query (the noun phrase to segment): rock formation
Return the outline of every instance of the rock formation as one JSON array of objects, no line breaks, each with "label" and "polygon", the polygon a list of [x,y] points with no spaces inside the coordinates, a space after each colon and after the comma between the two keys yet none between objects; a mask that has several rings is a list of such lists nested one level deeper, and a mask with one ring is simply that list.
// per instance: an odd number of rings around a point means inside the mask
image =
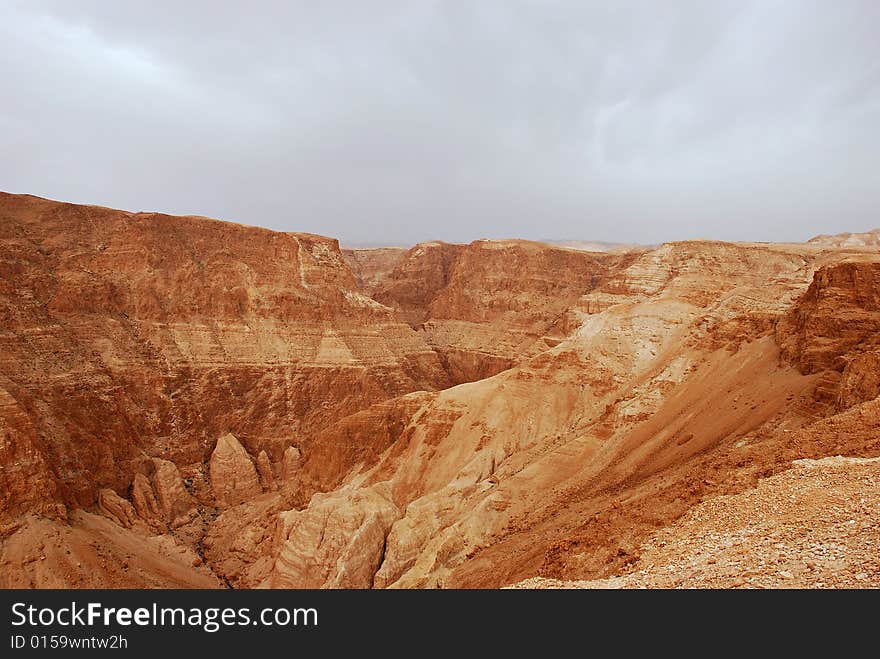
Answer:
[{"label": "rock formation", "polygon": [[398,247],[380,248],[342,249],[343,256],[350,267],[358,285],[358,290],[370,294],[381,284],[408,250]]},{"label": "rock formation", "polygon": [[860,233],[842,233],[831,235],[820,235],[813,238],[808,241],[809,244],[820,245],[829,247],[846,248],[880,247],[880,228]]},{"label": "rock formation", "polygon": [[301,451],[296,447],[290,446],[283,452],[281,471],[282,480],[289,480],[297,473],[301,466]]},{"label": "rock formation", "polygon": [[880,347],[880,262],[873,260],[848,260],[819,269],[808,289],[778,326],[778,340],[784,356],[794,362],[802,372],[811,373],[826,369],[841,371],[845,368],[848,355],[856,351],[870,350]]},{"label": "rock formation", "polygon": [[[645,562],[645,557],[680,574],[673,551],[650,553],[664,532],[684,547],[683,530],[710,543],[694,526],[717,497],[755,508],[781,484],[813,477],[795,460],[880,456],[877,432],[880,356],[880,254],[870,241],[818,239],[805,244],[681,242],[600,253],[524,241],[477,241],[468,245],[424,243],[409,249],[341,250],[335,240],[307,234],[280,233],[195,217],[181,218],[59,203],[28,196],[0,195],[0,585],[31,587],[496,587],[525,581],[676,585]],[[844,493],[859,491],[846,478],[873,478],[870,467],[840,463],[827,482]],[[682,583],[735,585],[714,576]],[[781,575],[755,585],[785,585]],[[822,583],[849,583],[823,573]]]},{"label": "rock formation", "polygon": [[876,399],[880,394],[880,349],[867,352],[857,353],[849,360],[842,374],[838,388],[836,410],[842,411],[860,403]]},{"label": "rock formation", "polygon": [[[3,491],[12,495],[3,512],[28,508],[32,503],[54,501],[75,506],[93,505],[99,489],[109,487],[120,493],[132,480],[141,451],[170,460],[182,468],[203,462],[219,434],[232,430],[255,454],[263,449],[277,461],[286,447],[282,439],[306,427],[313,429],[393,395],[446,386],[448,378],[435,351],[387,309],[361,293],[334,240],[305,234],[283,234],[199,218],[184,219],[52,202],[28,196],[2,194],[0,200],[0,317],[3,357],[0,405],[16,441],[1,447],[3,463],[17,466],[4,474]],[[29,480],[45,490],[18,487]]]},{"label": "rock formation", "polygon": [[134,509],[138,517],[152,523],[161,525],[161,515],[159,505],[149,478],[142,473],[137,473],[134,478],[131,490],[131,496]]},{"label": "rock formation", "polygon": [[123,527],[130,528],[134,525],[138,517],[136,510],[128,500],[121,497],[113,490],[105,488],[99,491],[97,504],[98,512]]},{"label": "rock formation", "polygon": [[172,528],[180,526],[190,521],[196,507],[196,502],[185,489],[183,481],[176,465],[169,461],[153,458],[154,470],[152,481],[158,504],[163,517]]},{"label": "rock formation", "polygon": [[273,569],[262,585],[269,587],[320,588],[370,588],[373,584],[373,578],[382,563],[386,538],[393,523],[401,515],[391,500],[387,484],[380,487],[359,489],[353,492],[340,492],[329,495],[315,494],[307,509],[287,511],[279,514],[275,542],[280,548]]},{"label": "rock formation", "polygon": [[[265,491],[277,490],[277,486],[271,464],[265,450],[262,450],[257,457],[256,466],[260,482]],[[294,447],[290,447],[289,450]]]},{"label": "rock formation", "polygon": [[598,284],[611,267],[623,258],[523,241],[492,241],[480,240],[465,246],[436,242],[419,244],[398,258],[394,267],[383,277],[361,275],[369,283],[367,290],[376,300],[395,309],[401,317],[411,324],[440,355],[454,384],[482,379],[499,372],[559,341],[557,322],[565,310]]},{"label": "rock formation", "polygon": [[219,438],[210,459],[209,468],[209,474],[215,499],[219,507],[223,508],[240,504],[253,498],[262,492],[257,469],[247,452],[234,435],[227,433]]}]

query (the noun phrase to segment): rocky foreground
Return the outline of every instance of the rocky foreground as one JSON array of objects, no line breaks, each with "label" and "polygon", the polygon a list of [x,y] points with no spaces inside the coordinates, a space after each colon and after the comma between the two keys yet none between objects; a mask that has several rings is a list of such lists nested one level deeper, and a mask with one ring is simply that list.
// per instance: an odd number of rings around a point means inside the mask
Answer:
[{"label": "rocky foreground", "polygon": [[805,244],[755,244],[696,241],[596,252],[524,241],[477,241],[467,246],[425,242],[410,249],[342,250],[334,239],[306,234],[280,233],[201,218],[127,212],[0,194],[0,587],[472,587],[580,585],[619,586],[877,586],[877,463],[852,459],[880,457],[880,257],[873,234],[821,236]]},{"label": "rocky foreground", "polygon": [[880,588],[880,458],[854,458],[832,457],[818,460],[796,460],[791,469],[758,482],[757,487],[735,495],[722,495],[697,504],[684,517],[659,532],[640,548],[637,561],[622,575],[593,581],[564,581],[537,577],[515,584],[518,588]]}]

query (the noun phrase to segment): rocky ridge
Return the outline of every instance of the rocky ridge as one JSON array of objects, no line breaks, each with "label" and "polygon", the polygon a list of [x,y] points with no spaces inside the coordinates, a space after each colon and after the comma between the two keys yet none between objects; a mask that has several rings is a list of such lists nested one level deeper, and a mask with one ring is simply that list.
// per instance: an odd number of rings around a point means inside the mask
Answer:
[{"label": "rocky ridge", "polygon": [[819,235],[809,240],[807,243],[831,247],[845,248],[880,247],[880,227],[869,231],[858,233],[852,233],[848,232],[830,235]]},{"label": "rocky ridge", "polygon": [[[521,241],[478,241],[469,245],[430,243],[376,255],[343,253],[334,240],[305,234],[282,234],[199,218],[181,218],[61,204],[26,196],[1,195],[0,205],[0,492],[0,582],[18,586],[247,587],[497,587],[533,577],[592,581],[631,572],[644,543],[706,499],[741,496],[801,458],[880,455],[876,431],[879,254],[864,247],[679,242],[613,254],[592,253]],[[142,557],[131,550],[150,538]]]}]

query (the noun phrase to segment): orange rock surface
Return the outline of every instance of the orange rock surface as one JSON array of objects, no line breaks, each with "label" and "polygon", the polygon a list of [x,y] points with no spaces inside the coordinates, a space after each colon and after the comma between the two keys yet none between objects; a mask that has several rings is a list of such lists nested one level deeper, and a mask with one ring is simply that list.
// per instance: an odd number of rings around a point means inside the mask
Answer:
[{"label": "orange rock surface", "polygon": [[[53,202],[29,196],[0,194],[0,585],[18,587],[496,587],[510,584],[735,585],[738,577],[688,576],[673,551],[647,554],[662,536],[669,548],[691,536],[712,547],[722,527],[702,513],[728,500],[742,512],[803,486],[810,502],[819,502],[805,482],[813,472],[793,460],[880,456],[878,401],[880,345],[880,252],[868,241],[816,240],[802,244],[683,242],[599,253],[525,241],[477,241],[467,246],[425,242],[410,249],[344,250],[331,238],[271,231],[195,217],[180,218]],[[877,504],[870,463],[843,462],[830,472],[830,486]],[[862,567],[850,576],[803,581],[807,585],[872,585],[876,570]],[[783,567],[754,581],[758,585],[783,585],[801,570]],[[864,566],[865,542],[841,542],[845,560]],[[741,555],[722,565],[724,576],[753,569]],[[806,545],[785,549],[793,561]]]}]

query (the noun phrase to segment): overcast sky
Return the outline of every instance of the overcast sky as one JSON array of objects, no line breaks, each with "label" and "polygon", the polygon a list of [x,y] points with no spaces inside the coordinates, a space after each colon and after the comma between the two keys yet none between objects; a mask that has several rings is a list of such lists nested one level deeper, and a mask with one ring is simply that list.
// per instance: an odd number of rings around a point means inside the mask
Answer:
[{"label": "overcast sky", "polygon": [[204,215],[273,228],[331,235],[348,244],[405,244],[432,239],[456,241],[509,237],[654,243],[673,239],[804,240],[818,233],[867,230],[880,223],[880,1],[756,1],[433,1],[267,2],[67,0],[0,0],[0,190],[128,209]]}]

